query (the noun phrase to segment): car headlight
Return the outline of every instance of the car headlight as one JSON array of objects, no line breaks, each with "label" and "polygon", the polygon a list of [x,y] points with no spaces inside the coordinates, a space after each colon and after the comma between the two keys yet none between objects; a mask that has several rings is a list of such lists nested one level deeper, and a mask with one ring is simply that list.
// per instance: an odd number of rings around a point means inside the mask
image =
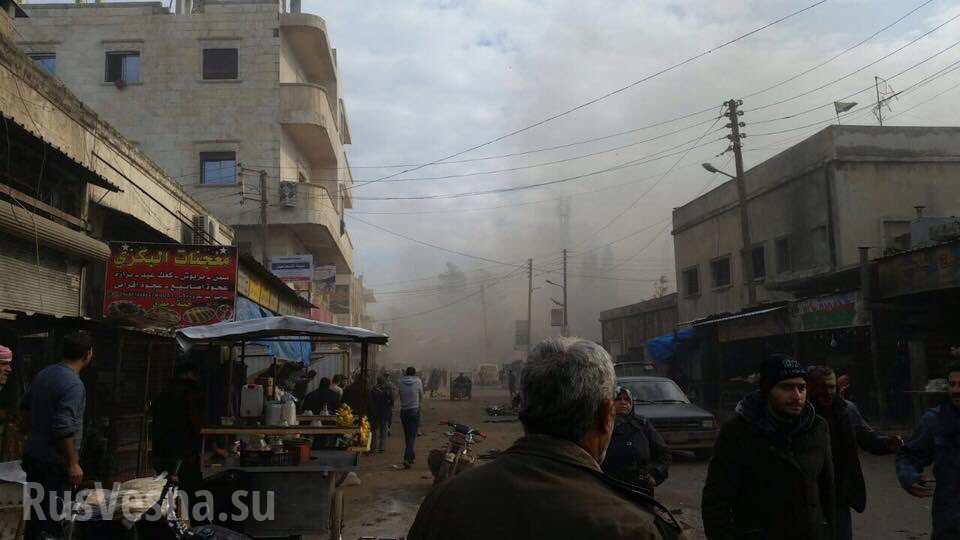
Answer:
[{"label": "car headlight", "polygon": [[714,428],[715,426],[715,421],[712,419],[702,420],[701,424],[703,428]]}]

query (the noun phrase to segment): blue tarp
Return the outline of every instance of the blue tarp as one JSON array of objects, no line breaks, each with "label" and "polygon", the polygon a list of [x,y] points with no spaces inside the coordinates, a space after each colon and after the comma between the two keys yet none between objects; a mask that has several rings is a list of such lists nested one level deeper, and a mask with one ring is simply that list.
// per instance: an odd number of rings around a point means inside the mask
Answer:
[{"label": "blue tarp", "polygon": [[647,352],[656,363],[670,363],[675,355],[676,347],[678,343],[692,339],[695,335],[695,330],[692,328],[685,328],[676,332],[656,337],[646,341],[645,346]]},{"label": "blue tarp", "polygon": [[[311,346],[309,342],[284,342],[262,341],[251,341],[265,347],[270,355],[290,361],[299,361],[305,365],[310,365]],[[275,314],[244,297],[238,295],[236,307],[236,319],[239,321],[273,317]]]}]

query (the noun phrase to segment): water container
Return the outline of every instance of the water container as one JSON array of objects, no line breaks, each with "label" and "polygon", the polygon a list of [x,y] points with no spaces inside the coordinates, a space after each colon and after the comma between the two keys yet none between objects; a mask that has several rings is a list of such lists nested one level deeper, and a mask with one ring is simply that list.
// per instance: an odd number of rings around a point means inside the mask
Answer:
[{"label": "water container", "polygon": [[266,426],[281,426],[283,417],[282,405],[280,402],[272,401],[268,401],[265,406],[265,416],[264,421]]}]

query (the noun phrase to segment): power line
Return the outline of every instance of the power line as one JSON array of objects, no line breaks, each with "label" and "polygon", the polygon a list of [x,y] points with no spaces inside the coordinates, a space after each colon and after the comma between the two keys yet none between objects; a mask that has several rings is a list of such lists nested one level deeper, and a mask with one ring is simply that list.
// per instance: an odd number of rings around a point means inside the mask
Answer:
[{"label": "power line", "polygon": [[645,197],[665,179],[687,156],[692,149],[697,147],[701,139],[713,130],[722,115],[716,119],[713,123],[690,148],[686,149],[673,165],[666,171],[661,176],[658,180],[636,198],[623,210],[616,215],[603,226],[593,231],[590,237],[595,237],[608,228],[624,215],[635,207],[637,203]]},{"label": "power line", "polygon": [[537,183],[478,191],[455,193],[408,196],[357,197],[353,200],[415,200],[438,199],[451,199],[521,191],[570,182],[613,171],[637,166],[681,154],[687,153],[690,149],[706,146],[725,139],[725,137],[721,137],[683,151],[665,154],[654,157],[646,156],[642,158],[627,161],[605,168],[577,175]]},{"label": "power line", "polygon": [[609,98],[706,56],[714,52],[814,8],[826,2],[826,0],[820,0],[814,3],[738,36],[728,41],[713,47],[677,63],[650,74],[619,88],[536,122],[439,159],[413,168],[406,169],[397,173],[359,184],[357,187],[385,180],[447,160],[451,159],[538,127]]},{"label": "power line", "polygon": [[848,47],[826,60],[777,83],[746,95],[742,96],[742,99],[750,98],[774,89],[800,78],[819,68],[824,66],[832,62],[840,57],[865,44],[883,32],[891,28],[919,10],[933,2],[935,0],[926,0],[891,23],[890,23],[857,43]]},{"label": "power line", "polygon": [[[960,18],[960,13],[924,33],[884,56],[840,77],[813,89],[768,104],[750,108],[751,112],[759,111],[792,101],[826,88],[846,79],[898,53],[948,24]],[[753,124],[758,124],[788,119],[817,110],[833,104],[831,102],[784,117],[754,121]],[[868,90],[864,89],[844,97],[841,100],[849,98]],[[923,63],[923,61],[911,67],[915,67]],[[942,50],[939,54],[947,50],[952,47]],[[874,88],[871,85],[869,89]]]}]

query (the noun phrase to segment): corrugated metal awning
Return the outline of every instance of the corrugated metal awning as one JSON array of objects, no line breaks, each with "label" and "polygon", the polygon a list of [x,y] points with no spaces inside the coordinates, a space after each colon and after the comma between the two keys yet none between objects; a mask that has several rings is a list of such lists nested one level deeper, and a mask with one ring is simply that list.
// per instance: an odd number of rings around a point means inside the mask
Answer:
[{"label": "corrugated metal awning", "polygon": [[0,201],[0,232],[7,233],[22,239],[42,245],[84,260],[99,262],[107,261],[111,253],[108,245],[83,233],[5,201]]},{"label": "corrugated metal awning", "polygon": [[729,316],[706,320],[696,320],[678,324],[678,326],[690,326],[694,327],[710,325],[733,320],[762,315],[783,309],[787,306],[782,305],[754,311],[734,314]]}]

